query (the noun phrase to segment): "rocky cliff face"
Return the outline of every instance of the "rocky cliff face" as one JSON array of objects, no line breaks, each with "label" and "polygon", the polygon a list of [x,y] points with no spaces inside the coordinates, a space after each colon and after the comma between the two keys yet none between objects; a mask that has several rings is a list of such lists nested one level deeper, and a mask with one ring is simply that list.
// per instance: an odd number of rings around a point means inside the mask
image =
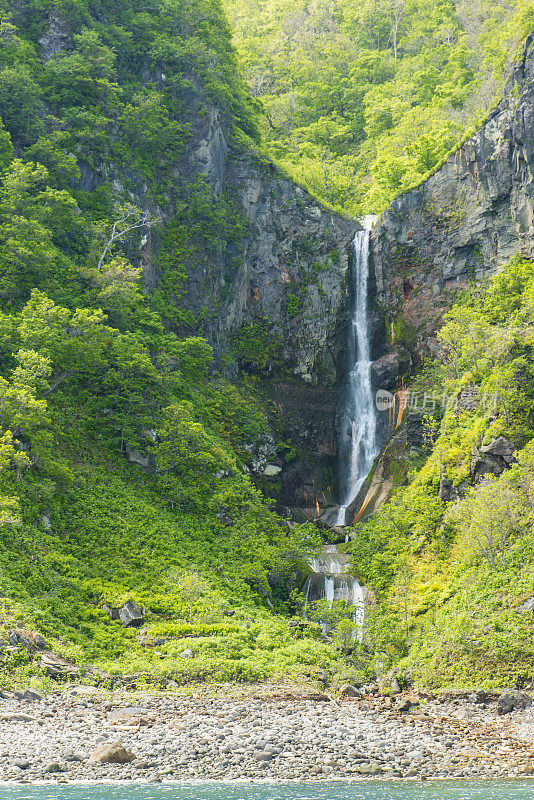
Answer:
[{"label": "rocky cliff face", "polygon": [[[317,518],[337,497],[337,433],[335,424],[339,384],[345,369],[344,356],[350,299],[350,246],[358,225],[321,207],[309,194],[279,174],[274,167],[234,141],[222,111],[214,108],[209,116],[194,121],[195,140],[182,169],[189,182],[203,175],[217,196],[226,196],[246,219],[246,236],[232,248],[207,254],[189,271],[187,304],[197,312],[204,310],[202,330],[222,357],[228,351],[235,336],[242,343],[241,356],[247,369],[247,349],[259,336],[266,337],[261,346],[264,351],[274,345],[273,365],[259,372],[265,391],[272,402],[274,428],[289,447],[290,454],[273,454],[255,477],[265,492],[276,499],[279,512],[300,520]],[[157,288],[157,274],[151,278]]]},{"label": "rocky cliff face", "polygon": [[[230,238],[213,234],[211,242],[205,237],[188,264],[184,304],[194,317],[192,330],[206,336],[220,354],[227,349],[229,338],[244,325],[260,323],[268,334],[275,333],[283,345],[279,356],[285,370],[309,382],[325,381],[331,385],[338,379],[343,341],[338,335],[348,301],[347,278],[350,244],[358,225],[321,207],[309,194],[285,178],[264,158],[256,154],[236,128],[227,109],[215,102],[193,73],[188,75],[179,93],[179,120],[187,131],[184,153],[171,153],[157,165],[161,176],[155,192],[133,162],[118,163],[112,152],[85,152],[82,146],[76,156],[81,173],[80,190],[91,191],[104,184],[110,185],[118,201],[131,200],[142,208],[149,208],[163,223],[127,242],[128,255],[142,266],[147,292],[157,291],[161,279],[157,257],[167,224],[176,216],[176,209],[191,202],[195,187],[202,179],[213,195],[214,218],[218,198],[241,224],[240,233]],[[39,43],[41,59],[45,64],[59,52],[73,49],[73,32],[59,12],[53,11]],[[147,89],[163,92],[173,74],[163,64],[155,65],[148,60],[140,75]],[[120,142],[123,133],[118,123],[110,136]]]},{"label": "rocky cliff face", "polygon": [[[221,112],[214,108],[195,134],[196,142],[191,149],[189,168],[197,175],[204,176],[217,195],[223,193],[232,198],[248,223],[246,237],[239,243],[237,254],[220,253],[217,265],[212,260],[209,280],[203,267],[190,274],[188,299],[195,308],[212,307],[216,297],[217,310],[206,321],[206,333],[217,348],[224,350],[232,333],[247,325],[260,324],[269,332],[279,335],[283,343],[281,354],[283,366],[305,381],[316,383],[319,378],[331,385],[336,382],[342,362],[343,339],[340,335],[348,302],[348,277],[350,244],[358,225],[354,221],[346,220],[322,207],[302,189],[283,177],[269,163],[264,163],[251,152],[232,143]],[[228,255],[233,256],[233,270],[228,270]]]},{"label": "rocky cliff face", "polygon": [[521,58],[507,84],[503,99],[491,114],[486,124],[469,140],[422,186],[396,199],[382,215],[379,226],[373,232],[372,249],[378,302],[386,308],[389,317],[402,308],[405,323],[412,327],[413,337],[422,340],[434,331],[449,293],[460,285],[495,272],[515,254],[534,255],[534,39],[530,36]]},{"label": "rocky cliff face", "polygon": [[[76,156],[81,175],[79,188],[87,193],[108,185],[118,203],[131,202],[161,221],[147,230],[136,231],[123,244],[131,261],[142,268],[146,293],[164,295],[163,315],[183,334],[203,335],[212,343],[220,365],[234,375],[238,367],[259,376],[273,405],[273,428],[292,455],[284,459],[278,452],[274,440],[266,444],[268,455],[251,456],[250,468],[268,493],[278,500],[280,509],[306,518],[317,515],[335,489],[337,467],[335,422],[337,387],[344,371],[347,312],[350,302],[350,245],[358,225],[323,208],[306,192],[284,177],[238,130],[227,107],[216,101],[194,74],[186,74],[172,103],[184,132],[184,149],[160,157],[149,177],[133,159],[117,160],[117,148],[95,150],[80,144]],[[74,47],[73,31],[59,12],[52,11],[38,45],[43,63]],[[173,67],[148,61],[139,70],[139,77],[147,89],[164,94],[173,76]],[[120,145],[124,135],[119,122],[110,129],[110,140]]]}]

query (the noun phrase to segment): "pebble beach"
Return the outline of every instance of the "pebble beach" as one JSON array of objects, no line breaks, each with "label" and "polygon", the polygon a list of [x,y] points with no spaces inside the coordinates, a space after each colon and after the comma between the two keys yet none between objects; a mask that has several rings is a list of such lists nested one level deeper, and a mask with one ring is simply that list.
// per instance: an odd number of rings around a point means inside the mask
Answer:
[{"label": "pebble beach", "polygon": [[[496,702],[480,703],[463,698],[436,699],[367,697],[336,700],[289,696],[229,699],[224,697],[177,697],[145,694],[120,698],[96,693],[81,687],[30,700],[7,697],[0,699],[0,781],[5,783],[138,781],[163,782],[206,780],[229,781],[320,781],[329,780],[516,778],[534,774],[534,712],[529,708],[498,716]],[[103,763],[107,751],[127,753],[125,763]]]}]

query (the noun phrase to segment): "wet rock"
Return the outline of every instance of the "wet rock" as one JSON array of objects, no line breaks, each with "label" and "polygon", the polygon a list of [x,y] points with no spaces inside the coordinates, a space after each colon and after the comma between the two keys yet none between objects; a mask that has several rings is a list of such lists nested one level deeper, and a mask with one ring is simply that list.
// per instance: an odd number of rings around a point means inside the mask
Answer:
[{"label": "wet rock", "polygon": [[412,449],[417,450],[422,449],[425,445],[425,432],[423,420],[423,414],[420,412],[411,412],[407,415],[406,424],[406,444],[408,450]]},{"label": "wet rock", "polygon": [[371,376],[372,384],[375,389],[392,389],[396,387],[399,377],[405,374],[410,370],[411,364],[411,358],[408,352],[400,349],[397,349],[382,356],[373,362],[371,366]]},{"label": "wet rock", "polygon": [[46,766],[43,770],[44,773],[52,774],[65,772],[67,768],[56,762],[52,762]]}]

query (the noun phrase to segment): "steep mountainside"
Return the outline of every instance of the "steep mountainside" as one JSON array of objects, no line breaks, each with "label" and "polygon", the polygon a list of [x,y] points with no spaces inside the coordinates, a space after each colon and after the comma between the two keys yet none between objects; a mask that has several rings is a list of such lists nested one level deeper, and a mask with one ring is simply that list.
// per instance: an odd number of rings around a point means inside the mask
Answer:
[{"label": "steep mountainside", "polygon": [[[350,245],[360,225],[325,208],[272,164],[260,140],[257,104],[242,77],[219,0],[160,0],[149,7],[140,0],[0,0],[0,685],[72,677],[128,686],[300,676],[363,682],[401,659],[414,679],[463,682],[490,636],[484,618],[471,623],[470,651],[462,650],[460,621],[473,614],[474,598],[461,592],[462,580],[477,587],[487,606],[498,588],[500,601],[484,613],[505,635],[493,650],[496,683],[506,678],[505,644],[521,641],[514,678],[530,675],[529,618],[511,614],[532,585],[531,468],[534,282],[532,256],[533,50],[531,41],[501,104],[484,128],[423,186],[394,202],[372,234],[371,313],[359,315],[370,336],[373,386],[396,389],[417,368],[413,391],[436,393],[444,384],[454,403],[437,405],[428,419],[419,412],[398,426],[370,481],[384,497],[384,481],[398,493],[344,543],[379,604],[368,612],[363,642],[356,641],[353,605],[320,601],[306,606],[302,591],[312,557],[325,538],[346,538],[309,524],[337,499],[337,415],[347,365],[348,313],[355,297]],[[497,515],[501,549],[482,547],[476,533]],[[512,259],[492,285],[473,284],[462,298],[451,294],[458,286],[492,273]],[[448,653],[460,653],[461,669],[449,668]],[[489,407],[472,399],[487,394],[499,399]],[[454,299],[441,332],[435,333],[446,305]],[[391,412],[383,422],[384,430],[403,418]]]},{"label": "steep mountainside", "polygon": [[263,136],[272,156],[325,200],[355,216],[385,209],[396,195],[422,182],[501,97],[503,71],[522,36],[532,28],[533,0],[479,0],[475,4],[461,0],[380,0],[332,0],[328,4],[305,0],[223,0],[233,27],[236,47],[253,95],[261,99],[266,114],[260,118]]},{"label": "steep mountainside", "polygon": [[402,306],[406,323],[419,335],[419,327],[430,333],[443,308],[448,294],[472,280],[479,281],[495,272],[517,253],[531,258],[534,254],[534,152],[532,144],[534,125],[534,45],[531,36],[506,86],[504,98],[490,115],[487,123],[470,139],[422,186],[400,197],[382,214],[379,225],[374,232],[372,249],[378,301],[391,309]]},{"label": "steep mountainside", "polygon": [[[348,301],[348,251],[357,224],[333,214],[277,171],[262,154],[258,139],[255,104],[239,73],[226,20],[217,2],[165,0],[148,8],[142,2],[6,2],[0,3],[0,367],[2,375],[0,454],[0,573],[2,678],[79,674],[81,662],[99,663],[106,671],[156,680],[253,679],[343,664],[341,653],[312,622],[290,627],[286,616],[296,607],[291,593],[302,585],[317,537],[313,530],[287,527],[257,486],[288,506],[317,507],[318,484],[311,468],[299,460],[299,448],[324,450],[334,462],[334,390],[342,360],[340,331]],[[288,398],[298,391],[309,411],[291,416],[275,381],[283,381]],[[36,652],[44,643],[29,632],[37,627],[53,648],[77,660],[78,666]],[[320,375],[324,382],[323,401],[313,404],[312,390]]]},{"label": "steep mountainside", "polygon": [[376,498],[390,493],[390,501],[352,531],[351,552],[360,574],[376,592],[380,608],[369,618],[369,636],[382,660],[394,669],[381,679],[386,692],[397,680],[437,687],[533,686],[534,662],[532,643],[532,574],[534,531],[532,512],[534,415],[533,287],[534,127],[534,40],[530,36],[508,82],[504,98],[483,127],[423,185],[394,201],[372,233],[372,256],[377,288],[377,307],[384,314],[389,350],[374,366],[395,392],[395,407],[386,415],[393,434],[369,483]]}]

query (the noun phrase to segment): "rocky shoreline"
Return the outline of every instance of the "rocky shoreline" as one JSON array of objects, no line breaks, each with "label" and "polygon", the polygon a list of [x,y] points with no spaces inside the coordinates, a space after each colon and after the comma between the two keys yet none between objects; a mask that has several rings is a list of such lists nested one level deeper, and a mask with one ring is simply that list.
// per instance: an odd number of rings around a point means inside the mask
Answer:
[{"label": "rocky shoreline", "polygon": [[[3,697],[0,701],[0,782],[66,782],[239,780],[308,781],[408,778],[419,779],[512,778],[534,774],[534,713],[529,707],[501,715],[496,700],[482,701],[479,695],[426,699],[412,695],[392,699],[374,696],[336,700],[317,695],[232,698],[202,694],[190,697],[147,694],[119,697],[87,687],[77,687],[43,697]],[[101,763],[109,756],[124,763]]]}]

